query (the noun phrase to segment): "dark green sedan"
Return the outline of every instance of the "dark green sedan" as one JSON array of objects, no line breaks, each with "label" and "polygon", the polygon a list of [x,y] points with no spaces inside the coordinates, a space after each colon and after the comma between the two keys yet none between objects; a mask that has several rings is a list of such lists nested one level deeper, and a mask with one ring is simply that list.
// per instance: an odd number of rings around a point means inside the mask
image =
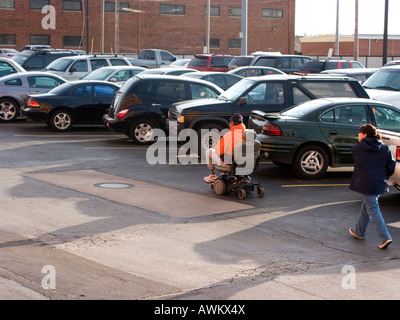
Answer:
[{"label": "dark green sedan", "polygon": [[388,104],[369,99],[353,98],[328,98],[312,100],[284,110],[277,114],[268,114],[258,111],[254,111],[249,120],[249,127],[259,132],[257,139],[262,143],[261,152],[262,156],[266,157],[278,166],[287,166],[291,165],[294,172],[301,177],[307,179],[316,179],[324,175],[329,166],[334,167],[353,165],[353,159],[351,151],[352,146],[358,141],[358,128],[365,123],[372,123],[378,128],[392,131],[400,132],[400,109]]}]

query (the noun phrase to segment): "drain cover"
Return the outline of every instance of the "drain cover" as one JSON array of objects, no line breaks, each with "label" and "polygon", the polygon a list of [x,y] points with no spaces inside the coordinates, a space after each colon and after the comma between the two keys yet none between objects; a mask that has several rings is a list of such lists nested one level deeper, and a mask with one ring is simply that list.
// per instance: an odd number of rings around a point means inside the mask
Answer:
[{"label": "drain cover", "polygon": [[100,183],[93,185],[96,187],[104,188],[109,189],[121,189],[130,188],[134,187],[134,185],[125,183],[110,183],[106,182],[104,183]]}]

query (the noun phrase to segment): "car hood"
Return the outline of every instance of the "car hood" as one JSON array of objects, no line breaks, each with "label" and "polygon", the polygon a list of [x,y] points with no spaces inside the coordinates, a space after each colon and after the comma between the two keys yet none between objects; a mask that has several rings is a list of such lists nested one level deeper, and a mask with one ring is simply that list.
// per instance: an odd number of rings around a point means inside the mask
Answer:
[{"label": "car hood", "polygon": [[189,111],[189,112],[199,107],[212,106],[216,106],[214,107],[219,108],[217,107],[231,102],[220,99],[212,98],[207,98],[205,99],[200,99],[185,101],[180,102],[172,104],[172,108],[176,110],[177,112],[181,113],[185,111]]},{"label": "car hood", "polygon": [[371,99],[388,103],[393,105],[398,108],[400,108],[400,92],[398,91],[381,90],[377,89],[366,89],[367,92]]}]

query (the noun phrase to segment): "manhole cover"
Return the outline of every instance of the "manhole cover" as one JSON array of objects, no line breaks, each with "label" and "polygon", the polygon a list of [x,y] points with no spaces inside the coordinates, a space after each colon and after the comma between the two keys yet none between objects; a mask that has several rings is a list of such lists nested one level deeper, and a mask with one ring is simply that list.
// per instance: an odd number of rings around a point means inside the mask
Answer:
[{"label": "manhole cover", "polygon": [[134,185],[125,183],[110,183],[106,182],[104,183],[100,183],[93,185],[96,187],[104,188],[109,189],[121,189],[130,188],[134,187]]}]

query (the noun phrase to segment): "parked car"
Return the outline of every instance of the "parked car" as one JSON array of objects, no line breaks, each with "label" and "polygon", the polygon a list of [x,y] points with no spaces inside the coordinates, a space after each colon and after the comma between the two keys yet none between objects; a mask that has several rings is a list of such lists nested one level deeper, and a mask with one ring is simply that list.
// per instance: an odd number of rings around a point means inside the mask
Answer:
[{"label": "parked car", "polygon": [[232,59],[229,63],[228,66],[229,70],[233,70],[237,68],[246,66],[250,66],[251,63],[254,57],[255,56],[249,55],[240,55],[242,56],[237,56]]},{"label": "parked car", "polygon": [[2,57],[0,57],[0,77],[2,77],[11,74],[23,72],[26,72],[26,70],[17,63],[10,59]]},{"label": "parked car", "polygon": [[173,62],[168,65],[161,66],[162,68],[167,67],[182,68],[186,68],[191,59],[186,59],[187,58],[183,59],[177,59],[177,60]]},{"label": "parked car", "polygon": [[129,66],[131,65],[125,57],[113,55],[109,56],[105,55],[80,55],[78,56],[70,57],[66,57],[60,58],[53,62],[49,64],[45,70],[46,71],[56,74],[70,81],[73,80],[78,80],[82,78],[91,72],[105,66]]},{"label": "parked car", "polygon": [[106,113],[113,99],[115,94],[120,88],[118,85],[105,81],[79,80],[65,83],[51,90],[47,93],[31,95],[28,95],[22,108],[22,114],[30,118],[44,120],[48,126],[57,131],[67,131],[71,129],[74,124],[101,124],[103,115]]},{"label": "parked car", "polygon": [[148,69],[140,67],[130,66],[111,66],[107,67],[102,67],[99,69],[93,71],[81,79],[84,80],[99,80],[112,82],[121,85],[130,78]]},{"label": "parked car", "polygon": [[362,64],[357,61],[347,60],[312,60],[304,63],[301,67],[299,71],[300,75],[301,74],[319,73],[325,70],[334,69],[360,68],[365,68]]},{"label": "parked car", "polygon": [[116,95],[107,115],[104,115],[104,125],[108,128],[118,132],[122,132],[131,138],[134,143],[139,144],[146,144],[154,140],[154,128],[166,130],[167,126],[166,121],[170,105],[175,102],[194,99],[202,99],[210,97],[216,97],[223,92],[220,88],[213,84],[204,80],[192,79],[180,76],[156,75],[145,75],[139,74],[125,82]]},{"label": "parked car", "polygon": [[178,67],[173,68],[175,67],[170,68],[168,67],[162,67],[164,68],[159,68],[149,69],[144,71],[143,74],[149,74],[168,75],[175,75],[177,76],[182,74],[198,72],[197,70],[184,67],[176,68]]},{"label": "parked car", "polygon": [[52,49],[50,45],[27,45],[25,46],[20,50],[21,52],[27,50],[37,50],[48,49]]},{"label": "parked car", "polygon": [[390,186],[394,186],[398,190],[400,190],[400,134],[397,132],[390,131],[384,130],[378,130],[381,134],[383,143],[387,144],[392,153],[393,157],[396,161],[396,166],[394,174],[389,178],[388,183]]},{"label": "parked car", "polygon": [[66,80],[56,75],[43,72],[20,72],[22,73],[13,74],[0,78],[0,121],[9,122],[16,120],[21,114],[21,107],[23,107],[25,95],[37,93],[44,93],[66,82]]},{"label": "parked car", "polygon": [[186,73],[181,76],[200,79],[211,82],[218,86],[219,87],[223,90],[226,90],[236,83],[242,80],[244,78],[240,76],[239,75],[219,72],[196,72],[192,73]]},{"label": "parked car", "polygon": [[196,54],[191,60],[188,65],[187,68],[195,69],[199,71],[212,71],[225,72],[229,71],[228,65],[234,57],[230,55],[208,54]]},{"label": "parked car", "polygon": [[133,58],[128,58],[129,62],[134,66],[138,66],[148,68],[158,68],[164,65],[168,65],[173,62],[176,61],[176,57],[171,53],[165,50],[155,49],[144,49],[140,51],[137,59]]},{"label": "parked car", "polygon": [[383,66],[385,67],[387,66],[400,65],[400,60],[393,60],[388,62]]},{"label": "parked car", "polygon": [[70,50],[57,50],[53,49],[49,50],[45,50],[41,49],[42,50],[25,50],[12,57],[11,59],[19,64],[27,71],[40,71],[47,67],[50,63],[60,58],[70,56],[75,56],[78,54]]},{"label": "parked car", "polygon": [[393,65],[386,67],[382,67],[364,82],[363,85],[370,97],[371,98],[380,101],[386,102],[391,104],[400,109],[400,65]]},{"label": "parked car", "polygon": [[231,74],[235,74],[244,77],[250,77],[267,75],[278,74],[285,74],[284,72],[278,69],[270,67],[265,67],[249,66],[247,67],[241,67],[228,71],[227,73]]},{"label": "parked car", "polygon": [[349,68],[345,69],[337,69],[325,70],[320,73],[323,74],[327,74],[352,77],[357,80],[361,83],[362,83],[378,70],[378,68]]},{"label": "parked car", "polygon": [[298,72],[304,63],[312,59],[311,57],[298,55],[293,55],[271,54],[260,54],[255,56],[252,61],[250,65],[253,66],[259,66],[272,67],[280,70],[288,74]]},{"label": "parked car", "polygon": [[366,123],[373,123],[377,128],[400,132],[400,111],[389,104],[368,99],[350,98],[325,98],[310,101],[293,107],[274,115],[256,112],[251,115],[249,127],[258,126],[257,122],[263,122],[262,132],[256,137],[261,143],[261,154],[279,166],[291,165],[294,172],[301,177],[307,179],[317,179],[324,175],[329,167],[348,166],[353,164],[353,159],[351,151],[352,146],[358,141],[357,135],[360,125]]},{"label": "parked car", "polygon": [[[210,147],[210,140],[212,145],[220,139],[219,132],[224,129],[229,127],[229,119],[233,113],[241,113],[244,119],[244,123],[247,124],[248,119],[253,110],[260,110],[264,112],[279,112],[289,107],[306,101],[323,97],[358,97],[369,98],[367,94],[359,82],[354,79],[324,76],[314,76],[306,77],[290,75],[272,75],[268,76],[244,78],[216,98],[204,99],[196,101],[185,101],[171,105],[169,112],[169,122],[176,122],[175,126],[170,127],[170,135],[178,135],[181,130],[190,128],[198,131],[200,152]],[[202,129],[216,129],[217,132],[210,131],[202,135]]]},{"label": "parked car", "polygon": [[0,51],[0,57],[11,58],[15,55],[18,54],[18,51],[14,49],[1,48]]}]

